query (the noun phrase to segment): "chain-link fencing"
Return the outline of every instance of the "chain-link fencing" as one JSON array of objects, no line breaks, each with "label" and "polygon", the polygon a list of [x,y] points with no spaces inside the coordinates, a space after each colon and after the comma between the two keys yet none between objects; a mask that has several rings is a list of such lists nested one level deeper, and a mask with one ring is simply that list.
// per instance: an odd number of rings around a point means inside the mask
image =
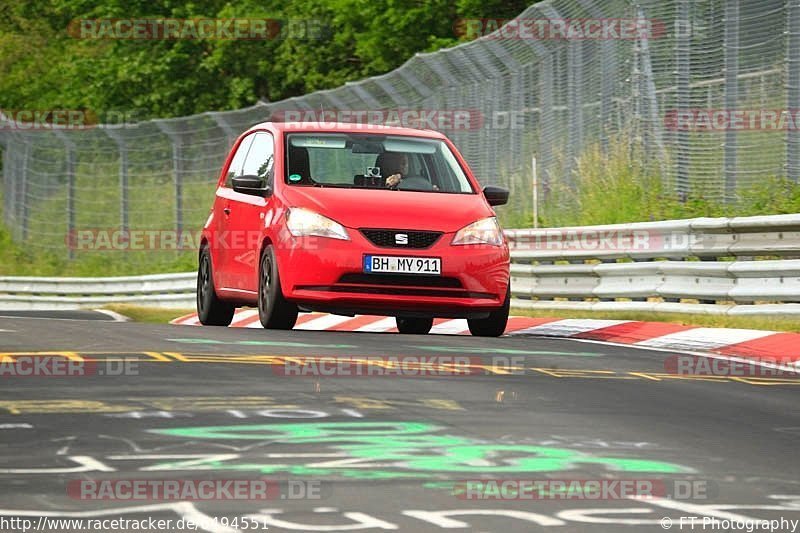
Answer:
[{"label": "chain-link fencing", "polygon": [[[223,159],[236,136],[251,125],[277,117],[337,116],[379,111],[382,117],[402,118],[405,110],[436,114],[464,112],[471,118],[464,123],[441,126],[466,157],[481,182],[511,188],[514,212],[532,212],[533,158],[543,197],[554,187],[574,185],[576,162],[587,148],[621,142],[639,145],[668,190],[681,199],[694,192],[732,200],[738,191],[768,177],[800,178],[800,125],[793,122],[800,105],[800,0],[551,0],[532,5],[511,24],[491,33],[493,21],[460,21],[453,27],[481,37],[451,49],[416,55],[395,71],[333,89],[234,111],[205,113],[181,118],[79,128],[26,128],[11,119],[0,123],[0,144],[3,156],[3,215],[15,239],[29,246],[71,255],[84,251],[77,237],[82,230],[102,230],[160,232],[196,231],[206,219]],[[113,234],[100,244],[97,231],[85,250],[114,250]],[[140,251],[150,254],[170,247],[145,245]]]}]

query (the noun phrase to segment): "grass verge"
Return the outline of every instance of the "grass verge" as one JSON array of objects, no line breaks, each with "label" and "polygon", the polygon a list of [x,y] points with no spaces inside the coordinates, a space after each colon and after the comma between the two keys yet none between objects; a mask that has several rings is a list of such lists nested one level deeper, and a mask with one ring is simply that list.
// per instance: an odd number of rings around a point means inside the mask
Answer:
[{"label": "grass verge", "polygon": [[194,309],[179,309],[157,308],[125,304],[114,304],[105,306],[103,308],[123,315],[136,322],[165,324],[174,319],[194,312]]}]

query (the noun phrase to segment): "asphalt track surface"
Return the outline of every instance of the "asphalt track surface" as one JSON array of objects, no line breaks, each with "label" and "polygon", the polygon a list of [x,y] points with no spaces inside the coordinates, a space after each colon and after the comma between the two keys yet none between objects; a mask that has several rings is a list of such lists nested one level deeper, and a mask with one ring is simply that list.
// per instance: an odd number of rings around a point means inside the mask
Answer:
[{"label": "asphalt track surface", "polygon": [[[800,520],[800,494],[798,382],[794,380],[676,378],[663,373],[666,353],[594,343],[529,337],[409,336],[396,334],[296,331],[292,332],[124,323],[85,313],[47,316],[10,313],[0,317],[0,348],[15,361],[48,355],[93,361],[80,376],[3,375],[0,402],[0,531],[23,531],[23,518],[31,530],[78,531],[47,519],[169,519],[171,526],[156,530],[178,531],[177,519],[205,519],[206,530],[215,531],[304,531],[593,531],[663,531],[661,519],[671,518],[673,531],[692,531],[679,517],[699,516],[693,531],[737,531],[723,520]],[[227,480],[274,482],[268,500],[227,499],[223,490],[202,501],[96,499],[99,488],[81,495],[74,488],[82,480],[114,480],[149,480]],[[612,493],[603,498],[514,498],[511,488],[502,499],[476,499],[475,481],[624,479],[654,482],[661,498],[643,500]],[[464,375],[287,376],[288,363],[302,361],[312,373],[323,367],[307,364],[329,356],[338,358],[465,357],[480,371]],[[699,527],[703,517],[720,519],[716,529]],[[778,523],[778,531],[792,531],[791,523]],[[504,361],[516,370],[502,374]],[[141,531],[128,524],[119,531]]]}]

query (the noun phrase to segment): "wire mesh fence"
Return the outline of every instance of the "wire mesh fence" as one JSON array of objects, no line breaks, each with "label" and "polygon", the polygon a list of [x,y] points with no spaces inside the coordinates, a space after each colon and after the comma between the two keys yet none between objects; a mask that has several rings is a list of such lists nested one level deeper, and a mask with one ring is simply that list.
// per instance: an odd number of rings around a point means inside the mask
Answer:
[{"label": "wire mesh fence", "polygon": [[577,158],[590,146],[621,142],[638,145],[668,189],[681,199],[696,193],[733,200],[738,191],[768,177],[784,177],[797,182],[800,171],[800,0],[552,0],[532,5],[514,21],[495,31],[498,21],[461,21],[454,26],[480,37],[455,48],[417,55],[394,71],[334,89],[228,112],[211,112],[180,118],[87,127],[29,127],[7,116],[0,121],[3,173],[3,215],[15,239],[31,246],[71,255],[85,251],[75,244],[75,235],[83,229],[192,231],[200,228],[206,218],[225,153],[239,133],[255,123],[289,117],[361,117],[372,112],[402,121],[403,111],[414,110],[417,118],[432,114],[464,112],[470,120],[438,125],[461,149],[481,182],[511,188],[514,212],[532,212],[531,178],[534,158],[544,197],[553,187],[574,185]]}]

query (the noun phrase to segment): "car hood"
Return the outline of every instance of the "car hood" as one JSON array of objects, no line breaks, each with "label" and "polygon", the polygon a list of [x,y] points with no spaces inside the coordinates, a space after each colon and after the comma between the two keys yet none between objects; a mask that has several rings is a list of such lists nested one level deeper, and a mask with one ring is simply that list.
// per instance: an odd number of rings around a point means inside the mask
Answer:
[{"label": "car hood", "polygon": [[308,208],[334,220],[349,228],[389,228],[454,232],[477,220],[494,215],[480,194],[456,194],[376,189],[360,189],[286,186],[284,196],[288,206]]}]

